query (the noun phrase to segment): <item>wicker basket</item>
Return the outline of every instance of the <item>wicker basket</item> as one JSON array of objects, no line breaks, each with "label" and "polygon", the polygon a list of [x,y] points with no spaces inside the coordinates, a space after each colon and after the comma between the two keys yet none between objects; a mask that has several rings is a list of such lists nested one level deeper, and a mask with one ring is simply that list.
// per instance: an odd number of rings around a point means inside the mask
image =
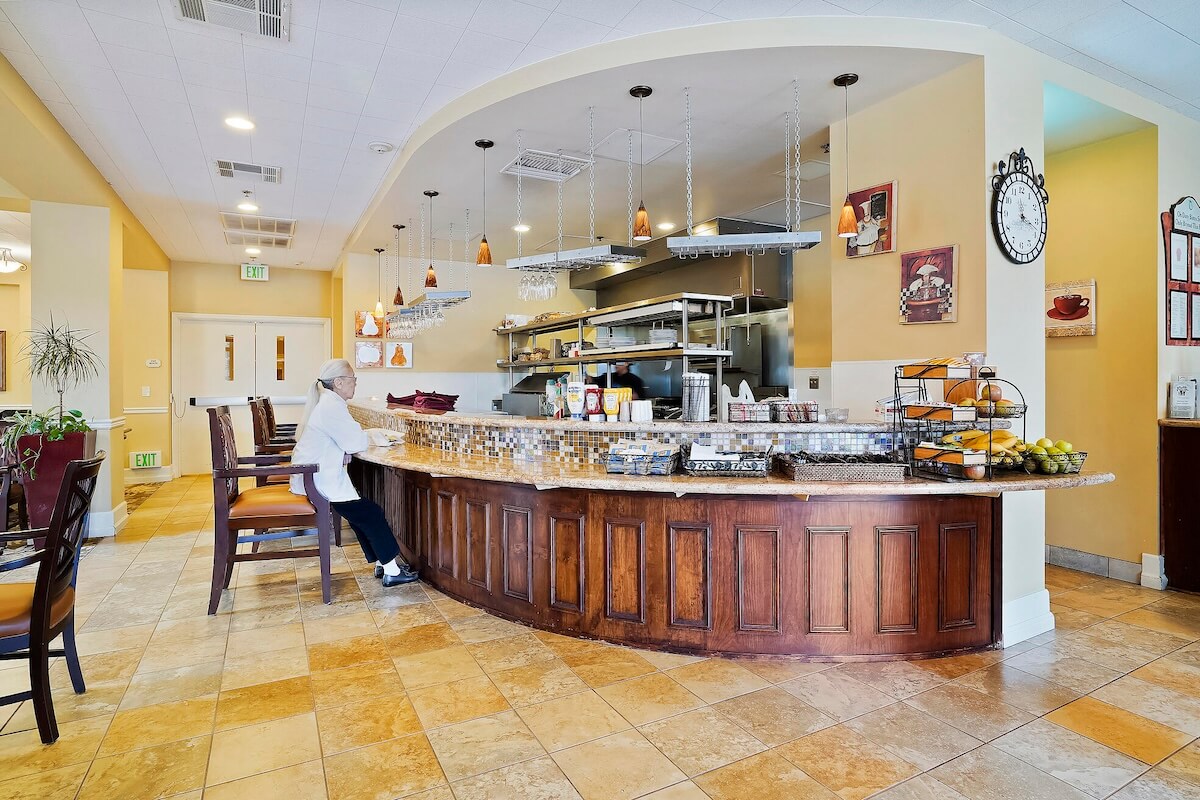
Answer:
[{"label": "wicker basket", "polygon": [[728,421],[740,423],[747,422],[771,422],[771,404],[765,403],[750,403],[733,401],[728,404]]},{"label": "wicker basket", "polygon": [[767,477],[771,461],[771,450],[738,453],[739,459],[735,461],[725,460],[692,460],[690,456],[690,446],[684,445],[681,450],[683,471],[689,475],[719,477]]},{"label": "wicker basket", "polygon": [[812,401],[804,401],[802,402],[775,402],[769,403],[771,418],[773,422],[794,423],[811,423],[817,421],[819,410],[818,402]]},{"label": "wicker basket", "polygon": [[680,457],[677,451],[668,455],[656,454],[639,454],[621,455],[610,453],[605,462],[606,473],[636,475],[656,475],[660,476],[672,474],[678,466]]},{"label": "wicker basket", "polygon": [[793,481],[879,482],[903,482],[909,473],[907,464],[862,462],[842,463],[816,463],[808,461],[803,455],[788,453],[776,457],[776,464],[783,475]]}]

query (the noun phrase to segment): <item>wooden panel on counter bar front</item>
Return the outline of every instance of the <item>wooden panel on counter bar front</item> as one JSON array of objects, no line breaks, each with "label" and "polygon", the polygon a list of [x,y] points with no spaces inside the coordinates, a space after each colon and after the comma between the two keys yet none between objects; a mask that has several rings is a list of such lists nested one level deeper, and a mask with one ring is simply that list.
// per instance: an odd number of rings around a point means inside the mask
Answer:
[{"label": "wooden panel on counter bar front", "polygon": [[960,496],[911,496],[810,499],[708,495],[681,497],[652,493],[548,489],[392,470],[384,479],[371,471],[388,468],[367,465],[355,473],[364,494],[382,503],[411,562],[420,565],[423,578],[445,593],[510,618],[552,631],[684,652],[805,655],[817,657],[906,657],[993,645],[999,624],[994,599],[999,565],[992,532],[999,519],[999,498]]}]

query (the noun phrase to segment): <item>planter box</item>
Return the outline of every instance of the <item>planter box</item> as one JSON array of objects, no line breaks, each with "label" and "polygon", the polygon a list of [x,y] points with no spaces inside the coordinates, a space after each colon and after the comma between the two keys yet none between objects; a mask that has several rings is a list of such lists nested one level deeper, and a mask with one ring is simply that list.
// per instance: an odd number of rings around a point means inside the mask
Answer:
[{"label": "planter box", "polygon": [[[94,457],[96,449],[96,431],[67,433],[62,440],[54,441],[45,440],[41,435],[24,436],[18,439],[18,453],[23,454],[28,450],[40,453],[32,469],[33,477],[22,470],[20,477],[26,496],[30,526],[36,528],[48,526],[58,495],[66,465],[70,461]],[[22,454],[22,463],[28,463]]]}]

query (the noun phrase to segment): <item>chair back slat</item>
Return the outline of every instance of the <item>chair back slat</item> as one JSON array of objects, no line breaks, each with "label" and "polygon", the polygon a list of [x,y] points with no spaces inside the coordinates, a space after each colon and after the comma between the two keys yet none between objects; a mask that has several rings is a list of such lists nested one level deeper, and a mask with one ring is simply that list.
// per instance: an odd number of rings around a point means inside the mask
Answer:
[{"label": "chair back slat", "polygon": [[267,417],[263,405],[263,398],[249,398],[249,406],[252,418],[252,422],[255,453],[260,455],[270,443],[271,435],[269,430]]},{"label": "chair back slat", "polygon": [[[210,428],[210,444],[214,473],[218,470],[232,470],[237,468],[237,450],[232,419],[228,406],[216,406],[208,409]],[[214,492],[217,492],[222,483],[226,501],[231,504],[238,496],[238,480],[234,478],[219,478],[214,475]]]},{"label": "chair back slat", "polygon": [[71,461],[67,464],[48,528],[44,546],[45,556],[39,568],[35,583],[32,625],[41,625],[45,631],[49,624],[49,614],[54,600],[75,583],[77,559],[85,535],[87,518],[105,453],[101,452],[91,459]]},{"label": "chair back slat", "polygon": [[277,428],[274,410],[272,401],[269,396],[263,396],[259,398],[266,425],[266,429],[269,437],[274,438],[277,434]]}]

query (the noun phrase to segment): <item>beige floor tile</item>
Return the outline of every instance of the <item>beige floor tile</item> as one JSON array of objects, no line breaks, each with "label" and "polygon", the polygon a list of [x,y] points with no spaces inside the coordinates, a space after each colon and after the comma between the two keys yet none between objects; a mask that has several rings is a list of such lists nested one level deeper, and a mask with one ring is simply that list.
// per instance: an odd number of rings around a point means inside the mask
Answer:
[{"label": "beige floor tile", "polygon": [[1188,666],[1200,669],[1200,642],[1197,642],[1174,652],[1165,657],[1170,660]]},{"label": "beige floor tile", "polygon": [[824,662],[813,662],[781,657],[761,657],[763,658],[739,659],[737,663],[755,674],[771,683],[776,684],[798,677],[833,668],[836,664]]},{"label": "beige floor tile", "polygon": [[1053,642],[1009,659],[1005,663],[1050,682],[1061,685],[1080,693],[1090,692],[1121,676],[1120,672],[1074,656],[1065,656],[1053,649]]},{"label": "beige floor tile", "polygon": [[761,798],[787,798],[791,800],[836,800],[838,796],[812,778],[773,749],[733,763],[695,778],[693,782],[714,800],[757,800]]},{"label": "beige floor tile", "polygon": [[631,724],[594,691],[586,691],[565,697],[523,707],[517,710],[518,715],[549,753],[628,729]]},{"label": "beige floor tile", "polygon": [[[59,723],[69,722],[98,717],[109,717],[118,710],[128,686],[127,681],[113,681],[104,683],[88,683],[86,693],[76,695],[71,688],[52,689],[52,694],[56,718]],[[5,732],[33,729],[36,725],[31,703],[26,701],[14,715],[13,720],[5,727]]]},{"label": "beige floor tile", "polygon": [[1192,740],[1190,735],[1090,697],[1083,697],[1047,715],[1046,719],[1148,764],[1156,764]]},{"label": "beige floor tile", "polygon": [[324,763],[329,800],[391,800],[412,795],[446,783],[445,776],[425,735],[418,733],[324,758]]},{"label": "beige floor tile", "polygon": [[[119,681],[127,683],[137,670],[141,657],[141,651],[136,649],[103,653],[80,657],[80,667],[87,684],[92,684]],[[50,674],[52,688],[67,688],[71,685],[69,676],[64,659],[52,659]]]},{"label": "beige floor tile", "polygon": [[266,654],[256,653],[226,658],[222,673],[221,691],[228,691],[256,684],[274,682],[305,675],[310,673],[307,648],[300,646],[276,651]]},{"label": "beige floor tile", "polygon": [[1051,594],[1076,589],[1096,582],[1098,576],[1049,564],[1045,568],[1045,583]]},{"label": "beige floor tile", "polygon": [[[655,667],[633,650],[616,647],[604,647],[577,654],[570,653],[560,656],[585,683],[594,688],[603,686],[656,671]],[[680,668],[686,670],[702,667],[707,661]]]},{"label": "beige floor tile", "polygon": [[500,712],[511,708],[503,695],[485,675],[409,691],[409,696],[419,718],[426,729],[444,726]]},{"label": "beige floor tile", "polygon": [[[230,635],[240,632],[257,632],[287,625],[301,623],[302,615],[299,604],[293,600],[282,604],[242,610],[236,610],[236,599],[235,608],[230,615]],[[286,646],[296,646],[289,642]]]},{"label": "beige floor tile", "polygon": [[215,694],[198,698],[144,707],[118,712],[114,717],[98,752],[98,756],[107,756],[145,747],[204,736],[212,733],[217,698]]},{"label": "beige floor tile", "polygon": [[1156,769],[1162,772],[1167,773],[1179,779],[1200,787],[1200,739],[1179,751],[1161,763]]},{"label": "beige floor tile", "polygon": [[970,800],[1087,800],[1089,796],[1069,785],[989,745],[970,752],[932,771],[930,775],[938,781],[955,790]]},{"label": "beige floor tile", "polygon": [[149,646],[183,642],[195,639],[203,639],[224,638],[228,635],[229,615],[214,615],[159,622],[150,639]]},{"label": "beige floor tile", "polygon": [[411,628],[435,624],[447,624],[432,602],[422,602],[422,603],[393,608],[382,609],[372,608],[371,611],[381,632],[386,633],[397,632]]},{"label": "beige floor tile", "polygon": [[710,708],[703,708],[640,727],[640,732],[686,774],[693,776],[750,756],[767,749],[763,744],[723,715]]},{"label": "beige floor tile", "polygon": [[145,650],[136,672],[140,674],[178,668],[200,664],[223,661],[226,655],[226,640],[222,637],[213,637],[188,640],[180,642],[152,643]]},{"label": "beige floor tile", "polygon": [[463,643],[454,632],[450,625],[440,620],[434,623],[414,626],[392,631],[384,630],[383,636],[388,653],[393,658],[401,658],[460,645]]},{"label": "beige floor tile", "polygon": [[650,650],[638,650],[640,655],[657,669],[662,670],[667,670],[703,661],[705,657]]},{"label": "beige floor tile", "polygon": [[845,725],[922,770],[929,770],[979,746],[982,742],[950,725],[903,703],[898,703],[850,720]]},{"label": "beige floor tile", "polygon": [[297,621],[270,627],[263,626],[245,630],[232,631],[228,636],[227,656],[234,657],[265,653],[288,649],[305,645],[303,625]]},{"label": "beige floor tile", "polygon": [[845,800],[860,800],[918,773],[919,769],[847,727],[840,725],[819,731],[781,746],[774,750]]},{"label": "beige floor tile", "polygon": [[1066,656],[1074,656],[1122,672],[1130,671],[1155,659],[1155,654],[1123,645],[1102,637],[1092,636],[1085,630],[1072,633],[1045,646]]},{"label": "beige floor tile", "polygon": [[215,729],[219,731],[294,716],[312,711],[315,705],[309,676],[301,676],[294,678],[244,687],[220,694],[217,703]]},{"label": "beige floor tile", "polygon": [[131,680],[120,705],[121,710],[193,698],[216,693],[220,689],[222,680],[222,664],[217,661],[174,669],[136,675]]},{"label": "beige floor tile", "polygon": [[954,682],[981,692],[1010,705],[1036,715],[1043,715],[1077,698],[1080,692],[1052,683],[1019,669],[1008,662],[1003,663],[961,677]]},{"label": "beige floor tile", "polygon": [[[53,798],[75,798],[89,768],[89,763],[85,762],[8,780],[0,780],[0,796],[10,800],[49,800]],[[2,774],[8,774],[6,768]]]},{"label": "beige floor tile", "polygon": [[430,731],[427,737],[449,781],[456,781],[540,756],[546,753],[533,734],[514,712],[507,711]]},{"label": "beige floor tile", "polygon": [[930,672],[947,680],[953,680],[967,674],[993,665],[1006,657],[1003,650],[992,650],[943,658],[917,660],[910,662],[913,666]]},{"label": "beige floor tile", "polygon": [[1079,734],[1043,719],[1038,719],[995,740],[992,746],[1033,766],[1097,798],[1106,797],[1148,769],[1147,765]]},{"label": "beige floor tile", "polygon": [[691,781],[684,781],[643,796],[640,800],[709,800],[709,796]]},{"label": "beige floor tile", "polygon": [[1033,715],[990,696],[966,687],[952,683],[928,691],[910,698],[905,702],[945,722],[982,741],[989,741],[1034,719]]},{"label": "beige floor tile", "polygon": [[1118,616],[1117,621],[1146,628],[1160,632],[1191,639],[1200,638],[1200,615],[1194,615],[1190,617],[1151,610],[1147,608],[1140,608]]},{"label": "beige floor tile", "polygon": [[515,636],[468,644],[467,647],[481,668],[488,673],[517,668],[541,661],[546,661],[556,658],[555,654],[535,637],[526,633]]},{"label": "beige floor tile", "polygon": [[404,696],[404,689],[393,665],[388,662],[369,662],[361,665],[314,673],[310,677],[315,707],[322,709],[374,698],[390,698]]},{"label": "beige floor tile", "polygon": [[50,748],[42,744],[36,729],[0,736],[0,764],[6,779],[92,761],[110,722],[111,717],[97,717],[73,722],[59,724],[60,739]]},{"label": "beige floor tile", "polygon": [[1200,698],[1130,676],[1125,676],[1095,691],[1091,697],[1195,736],[1200,736]]},{"label": "beige floor tile", "polygon": [[210,746],[210,737],[204,736],[96,759],[92,764],[78,796],[80,800],[109,800],[116,797],[125,800],[148,800],[175,795],[203,787]]},{"label": "beige floor tile", "polygon": [[[453,784],[453,791],[458,800],[581,800],[579,795],[566,777],[550,757],[538,758],[498,769],[470,778],[463,779]],[[701,800],[706,800],[701,793]]]},{"label": "beige floor tile", "polygon": [[776,746],[835,724],[835,720],[808,705],[795,696],[775,685],[755,692],[738,696],[711,706],[768,746]]},{"label": "beige floor tile", "polygon": [[462,641],[466,643],[477,643],[524,634],[528,634],[530,629],[512,622],[487,614],[480,614],[469,617],[450,619],[450,625]]},{"label": "beige floor tile", "polygon": [[1156,655],[1163,655],[1190,643],[1188,638],[1161,632],[1113,620],[1107,620],[1081,631],[1090,636],[1106,639],[1115,643],[1134,648]]},{"label": "beige floor tile", "polygon": [[1107,616],[1088,612],[1057,603],[1052,600],[1050,609],[1055,618],[1056,629],[1065,632],[1083,630],[1108,620]]},{"label": "beige floor tile", "polygon": [[1179,778],[1155,768],[1133,782],[1112,796],[1112,800],[1196,800],[1198,787]]},{"label": "beige floor tile", "polygon": [[636,730],[622,732],[555,753],[552,757],[585,800],[630,800],[684,780],[686,776],[669,760]]},{"label": "beige floor tile", "polygon": [[207,787],[203,796],[209,800],[245,800],[249,798],[256,800],[327,800],[323,763],[319,759],[255,775],[231,782]]},{"label": "beige floor tile", "polygon": [[818,710],[838,721],[844,721],[896,702],[893,698],[836,670],[827,670],[783,682],[780,687]]},{"label": "beige floor tile", "polygon": [[769,683],[740,664],[729,660],[710,659],[671,670],[665,673],[707,703],[714,703],[767,687]]},{"label": "beige floor tile", "polygon": [[308,661],[310,669],[314,672],[345,667],[372,661],[390,661],[390,655],[384,646],[383,639],[377,634],[337,640],[315,644],[308,647]]},{"label": "beige floor tile", "polygon": [[431,789],[406,796],[403,800],[456,800],[452,791],[448,785],[442,785]]},{"label": "beige floor tile", "polygon": [[409,699],[405,697],[393,698],[388,696],[318,711],[317,717],[323,753],[328,755],[419,732],[422,727]]},{"label": "beige floor tile", "polygon": [[309,713],[216,733],[213,737],[212,750],[206,781],[207,785],[220,784],[257,774],[321,758],[321,750],[315,713]]},{"label": "beige floor tile", "polygon": [[595,691],[633,725],[638,726],[703,706],[704,702],[686,689],[666,673],[652,673],[647,675],[609,685]]},{"label": "beige floor tile", "polygon": [[1055,603],[1107,618],[1113,617],[1133,610],[1149,603],[1151,599],[1135,594],[1101,593],[1089,587],[1056,595],[1054,599]]},{"label": "beige floor tile", "polygon": [[76,639],[77,650],[81,657],[94,654],[134,648],[139,649],[144,648],[154,631],[155,624],[144,624],[93,632],[77,632]]},{"label": "beige floor tile", "polygon": [[407,690],[413,690],[464,679],[483,676],[483,672],[465,647],[460,645],[401,657],[394,659],[395,668]]},{"label": "beige floor tile", "polygon": [[927,774],[922,774],[914,777],[878,794],[873,796],[872,800],[966,800],[965,796],[943,784]]},{"label": "beige floor tile", "polygon": [[838,665],[836,669],[896,699],[904,699],[942,684],[947,680],[928,670],[922,670],[905,661],[892,661],[890,662],[861,662]]},{"label": "beige floor tile", "polygon": [[1194,698],[1200,698],[1200,666],[1196,666],[1173,657],[1159,659],[1132,672],[1129,676],[1186,694]]},{"label": "beige floor tile", "polygon": [[528,666],[497,672],[490,675],[493,682],[514,708],[569,695],[588,689],[587,685],[561,660],[555,659],[549,661],[537,662]]},{"label": "beige floor tile", "polygon": [[306,641],[309,646],[320,643],[378,633],[372,614],[364,610],[356,613],[313,619],[306,617],[303,623]]},{"label": "beige floor tile", "polygon": [[446,597],[437,597],[433,601],[438,610],[447,621],[454,621],[484,614],[482,610],[465,604]]}]

